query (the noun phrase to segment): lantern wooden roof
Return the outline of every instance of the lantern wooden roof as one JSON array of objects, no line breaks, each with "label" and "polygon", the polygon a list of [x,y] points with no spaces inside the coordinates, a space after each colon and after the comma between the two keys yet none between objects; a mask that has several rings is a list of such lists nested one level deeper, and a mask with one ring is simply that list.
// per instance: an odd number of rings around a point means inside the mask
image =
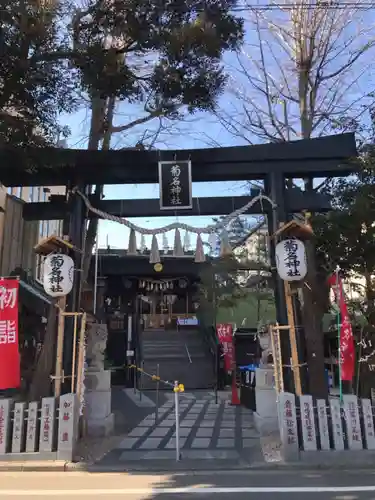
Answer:
[{"label": "lantern wooden roof", "polygon": [[271,236],[276,239],[282,237],[284,238],[293,237],[297,238],[301,240],[306,240],[311,239],[314,235],[313,229],[310,224],[303,223],[296,220],[293,220],[283,225]]},{"label": "lantern wooden roof", "polygon": [[36,254],[45,256],[50,254],[54,252],[64,252],[66,253],[72,251],[82,252],[68,241],[56,235],[52,235],[40,241],[34,248]]}]

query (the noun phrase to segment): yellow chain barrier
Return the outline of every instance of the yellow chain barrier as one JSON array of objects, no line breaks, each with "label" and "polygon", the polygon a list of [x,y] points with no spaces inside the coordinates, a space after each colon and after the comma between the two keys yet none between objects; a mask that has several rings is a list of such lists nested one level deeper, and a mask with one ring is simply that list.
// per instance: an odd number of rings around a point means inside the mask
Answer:
[{"label": "yellow chain barrier", "polygon": [[174,385],[176,384],[162,379],[161,378],[160,376],[151,374],[147,372],[141,368],[133,364],[128,366],[129,369],[133,369],[147,376],[152,380],[157,382],[161,382],[173,388],[174,392],[179,392],[181,393],[185,391],[184,384],[182,384]]},{"label": "yellow chain barrier", "polygon": [[[175,439],[176,447],[176,460],[177,462],[181,460],[180,444],[179,415],[179,393],[185,392],[184,384],[179,384],[177,380],[173,383],[163,380],[160,376],[151,374],[147,372],[143,369],[134,364],[127,367],[147,376],[152,380],[157,382],[161,382],[173,388],[175,404],[176,430],[176,435]],[[157,398],[155,414],[155,422],[158,423],[158,389],[157,391]],[[140,396],[142,393],[140,390]]]}]

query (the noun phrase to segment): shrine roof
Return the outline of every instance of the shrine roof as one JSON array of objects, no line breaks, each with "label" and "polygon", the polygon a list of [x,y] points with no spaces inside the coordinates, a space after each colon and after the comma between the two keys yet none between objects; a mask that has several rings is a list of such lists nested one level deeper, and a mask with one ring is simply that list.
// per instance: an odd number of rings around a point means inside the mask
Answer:
[{"label": "shrine roof", "polygon": [[[127,255],[126,250],[114,249],[107,250],[102,248],[98,253],[100,274],[102,276],[115,276],[150,277],[163,279],[167,276],[198,276],[203,267],[210,264],[209,257],[205,263],[196,263],[194,260],[194,253],[193,251],[183,257],[174,257],[171,255],[164,255],[162,251],[160,252],[161,262],[164,269],[160,272],[155,271],[154,264],[149,263],[149,253],[134,255]],[[95,256],[91,257],[94,261]]]}]

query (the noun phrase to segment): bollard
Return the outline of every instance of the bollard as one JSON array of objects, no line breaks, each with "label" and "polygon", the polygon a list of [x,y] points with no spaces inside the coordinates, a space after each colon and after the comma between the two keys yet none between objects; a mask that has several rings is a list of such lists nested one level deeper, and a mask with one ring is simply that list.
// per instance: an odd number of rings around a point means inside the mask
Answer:
[{"label": "bollard", "polygon": [[180,451],[179,430],[179,386],[178,381],[175,381],[174,385],[175,403],[175,408],[176,428],[176,462],[180,461],[181,457]]},{"label": "bollard", "polygon": [[159,395],[160,379],[160,375],[159,364],[157,364],[157,371],[156,375],[157,375],[156,394],[156,400],[155,419],[155,424],[159,423],[158,422],[159,403]]}]

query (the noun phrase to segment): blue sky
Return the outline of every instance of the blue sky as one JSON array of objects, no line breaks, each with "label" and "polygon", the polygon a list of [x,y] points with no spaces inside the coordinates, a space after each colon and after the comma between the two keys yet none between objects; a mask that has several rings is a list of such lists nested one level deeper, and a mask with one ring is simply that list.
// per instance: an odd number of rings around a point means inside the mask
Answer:
[{"label": "blue sky", "polygon": [[[173,129],[163,137],[155,145],[161,149],[186,149],[211,147],[215,144],[224,146],[236,145],[236,141],[209,113],[202,113],[193,117],[188,117],[186,121],[175,125]],[[157,184],[133,184],[129,185],[113,185],[104,187],[106,199],[140,199],[159,198],[159,189]],[[68,140],[68,146],[75,148],[86,148],[90,114],[88,109],[83,109],[74,115],[62,117],[62,124],[70,126],[71,134]],[[207,183],[193,183],[193,197],[225,196],[238,196],[247,192],[245,182],[209,182]],[[105,247],[108,243],[111,247],[120,248],[127,248],[129,233],[126,227],[115,222],[101,221],[99,227],[99,247]],[[143,227],[152,228],[163,226],[177,220],[196,226],[204,226],[212,224],[212,217],[171,217],[138,218],[130,219],[134,223]],[[146,131],[151,133],[158,123],[152,123],[129,130],[126,137],[115,135],[112,141],[112,146],[116,149],[120,147],[134,145]],[[115,125],[125,124],[139,116],[137,108],[126,104],[121,104],[115,119]],[[167,233],[169,244],[173,245],[173,233]],[[151,245],[151,237],[146,237],[147,246]],[[161,236],[158,241],[161,248],[162,244]],[[138,246],[141,238],[138,236]],[[193,245],[195,238],[191,237]],[[158,165],[154,164],[157,172]]]},{"label": "blue sky", "polygon": [[[202,115],[198,118],[194,118],[194,124],[182,125],[181,134],[174,135],[170,141],[172,149],[185,149],[209,147],[207,137],[203,135],[209,123],[210,136],[221,145],[236,145],[235,141],[219,124],[215,123],[209,114]],[[131,184],[129,185],[109,185],[105,187],[105,199],[140,199],[159,198],[159,188],[157,184]],[[203,183],[193,183],[193,197],[225,196],[237,196],[246,193],[246,187],[244,182],[207,182]],[[99,247],[105,247],[108,243],[111,247],[120,248],[126,248],[128,244],[129,232],[126,227],[114,222],[101,221],[99,228]],[[88,126],[88,114],[86,110],[82,110],[73,116],[65,117],[64,123],[70,126],[72,132],[68,142],[69,147],[83,148],[86,146]],[[175,221],[185,222],[194,226],[204,226],[212,224],[212,217],[182,217],[170,216],[171,217],[135,218],[130,220],[138,225],[149,228],[160,227]],[[135,143],[144,131],[141,127],[131,130],[131,137],[127,136],[127,143]],[[132,119],[131,111],[128,118],[122,116],[123,124]],[[168,239],[171,246],[173,242],[173,233],[168,233]],[[123,115],[127,105],[122,105],[121,110]],[[146,243],[149,247],[151,238],[146,237]],[[168,149],[162,142],[159,149]],[[185,132],[184,127],[189,127],[189,133]],[[161,236],[158,243],[162,246]],[[118,139],[114,137],[114,144]],[[138,245],[141,240],[138,236]],[[195,240],[192,236],[192,245]],[[120,123],[119,117],[116,122]],[[158,168],[157,163],[154,170]]]},{"label": "blue sky", "polygon": [[[160,136],[158,142],[153,145],[159,149],[172,149],[176,150],[219,146],[238,145],[241,140],[232,136],[212,115],[201,113],[188,118]],[[61,123],[69,126],[72,132],[68,142],[69,147],[86,148],[90,114],[89,108],[84,108],[73,116],[62,117]],[[107,186],[105,190],[106,199],[136,199],[158,198],[158,185],[141,185]],[[245,183],[199,183],[193,185],[193,196],[197,197],[218,196],[236,196],[246,193]],[[128,230],[120,224],[104,221],[100,223],[99,234],[99,244],[102,248],[108,243],[111,247],[126,248],[128,240]],[[133,128],[125,134],[116,134],[112,140],[112,148],[116,148],[134,146],[140,138],[153,132],[159,123],[153,122],[142,126]],[[121,104],[117,110],[114,125],[119,125],[128,123],[142,115],[142,109],[135,105]],[[131,221],[137,224],[149,228],[159,227],[175,221],[176,216],[147,219],[138,218]],[[244,86],[247,91],[250,83],[246,80],[242,81],[241,76],[231,70],[238,65],[235,54],[225,54],[225,63],[234,77],[234,85]],[[229,89],[221,100],[222,109],[237,117],[237,111],[241,111],[242,101],[237,107]],[[181,217],[180,220],[196,226],[205,226],[212,223],[212,217]],[[246,37],[246,45],[250,49],[250,53],[256,60],[256,38],[256,33],[252,30],[248,30]],[[353,94],[348,99],[354,99],[358,89],[352,90]],[[173,236],[169,232],[168,237],[171,245]],[[146,243],[150,246],[150,238]],[[356,27],[361,24],[353,23]],[[272,72],[276,69],[272,65]],[[280,112],[284,109],[280,105]],[[366,82],[365,87],[370,83]]]},{"label": "blue sky", "polygon": [[[198,113],[188,117],[181,123],[177,122],[173,127],[160,136],[158,142],[154,144],[158,149],[165,150],[170,149],[177,150],[237,145],[241,142],[233,137],[210,113]],[[68,146],[74,148],[87,148],[87,139],[89,127],[90,111],[87,106],[73,115],[63,116],[60,123],[70,126],[71,134],[68,140]],[[152,185],[128,185],[106,186],[105,191],[106,199],[139,199],[158,198],[159,194],[158,184]],[[224,182],[212,183],[193,183],[193,197],[223,196],[236,196],[248,193],[244,182]],[[111,247],[127,248],[129,233],[126,227],[117,223],[101,221],[99,227],[99,246],[104,247],[108,242]],[[143,135],[151,133],[157,129],[158,122],[154,121],[145,125],[130,129],[126,134],[116,134],[112,137],[111,148],[116,149],[123,147],[134,146]],[[114,126],[126,124],[139,117],[144,115],[142,108],[136,105],[121,103],[116,111],[114,121]],[[139,218],[129,220],[143,227],[152,228],[163,226],[177,220],[175,216],[144,219]],[[212,217],[180,217],[178,221],[201,227],[213,223]],[[228,68],[236,64],[236,56],[230,52],[224,55],[224,61]],[[224,94],[221,100],[221,105],[225,107],[228,101],[228,95]],[[169,244],[173,245],[173,233],[168,233]],[[151,245],[151,238],[146,238],[147,247]],[[159,237],[160,248],[163,240]],[[138,246],[141,239],[138,235]],[[157,172],[158,165],[154,164]]]}]

